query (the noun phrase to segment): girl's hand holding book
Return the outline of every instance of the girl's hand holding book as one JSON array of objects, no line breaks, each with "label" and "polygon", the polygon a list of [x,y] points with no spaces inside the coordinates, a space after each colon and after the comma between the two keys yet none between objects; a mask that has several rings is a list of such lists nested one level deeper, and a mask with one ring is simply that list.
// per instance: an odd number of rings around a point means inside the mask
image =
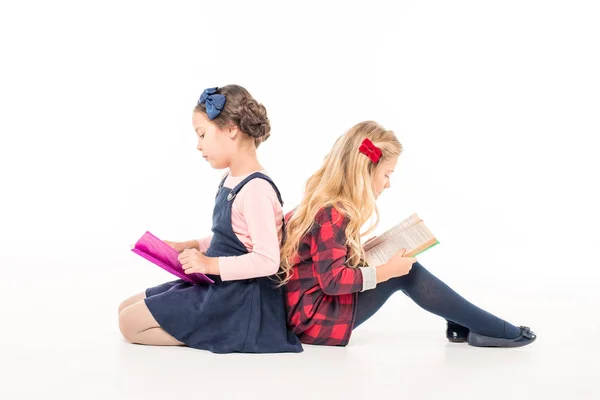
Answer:
[{"label": "girl's hand holding book", "polygon": [[167,240],[163,241],[178,252],[181,253],[185,250],[188,249],[197,249],[198,243],[195,241],[179,242],[165,241]]},{"label": "girl's hand holding book", "polygon": [[378,267],[377,268],[377,283],[383,282],[395,277],[403,276],[408,274],[411,269],[413,264],[417,261],[416,257],[405,257],[406,249],[401,249],[393,256],[388,261],[388,262]]},{"label": "girl's hand holding book", "polygon": [[185,249],[178,257],[178,259],[181,263],[185,273],[188,274],[196,273],[211,274],[218,274],[218,258],[207,257],[197,249]]}]

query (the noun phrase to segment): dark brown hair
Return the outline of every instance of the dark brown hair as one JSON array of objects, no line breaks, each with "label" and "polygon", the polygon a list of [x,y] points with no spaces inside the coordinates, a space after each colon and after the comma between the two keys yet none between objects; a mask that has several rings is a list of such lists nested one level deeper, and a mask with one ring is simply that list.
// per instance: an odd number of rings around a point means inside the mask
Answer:
[{"label": "dark brown hair", "polygon": [[[270,122],[267,116],[266,108],[255,100],[245,88],[237,85],[228,85],[217,89],[216,93],[226,96],[226,102],[223,109],[217,117],[212,120],[219,128],[225,128],[232,124],[239,128],[243,133],[253,138],[256,146],[257,147],[270,136]],[[206,104],[197,104],[194,111],[206,114]]]}]

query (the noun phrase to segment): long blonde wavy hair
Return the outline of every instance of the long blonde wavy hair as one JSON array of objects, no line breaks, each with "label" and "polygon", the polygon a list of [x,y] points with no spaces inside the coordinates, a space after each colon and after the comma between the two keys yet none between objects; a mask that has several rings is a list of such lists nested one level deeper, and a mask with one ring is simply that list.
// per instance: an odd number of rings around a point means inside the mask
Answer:
[{"label": "long blonde wavy hair", "polygon": [[[393,131],[387,130],[374,121],[365,121],[355,125],[338,139],[317,172],[310,177],[306,183],[304,197],[293,213],[286,227],[286,239],[281,250],[281,265],[279,276],[282,285],[288,282],[292,274],[292,268],[302,239],[313,226],[316,215],[321,208],[332,205],[350,219],[345,231],[348,250],[347,265],[354,268],[363,263],[364,253],[361,243],[361,237],[373,231],[379,222],[379,214],[372,186],[372,177],[378,164],[373,163],[365,154],[359,152],[359,148],[365,138],[369,139],[383,152],[379,163],[391,158],[399,156],[402,151],[402,146],[396,137]],[[361,235],[361,229],[372,216],[375,212],[375,222]]]}]

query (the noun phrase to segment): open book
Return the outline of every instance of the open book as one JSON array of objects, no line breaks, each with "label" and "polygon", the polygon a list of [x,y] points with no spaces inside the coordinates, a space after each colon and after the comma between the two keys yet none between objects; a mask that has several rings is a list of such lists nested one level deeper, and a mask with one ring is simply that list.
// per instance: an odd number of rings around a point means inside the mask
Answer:
[{"label": "open book", "polygon": [[204,274],[198,273],[190,274],[186,274],[178,258],[179,253],[166,243],[149,232],[145,232],[143,236],[132,247],[132,251],[174,275],[184,280],[194,284],[201,283],[214,283],[214,281]]},{"label": "open book", "polygon": [[410,216],[378,237],[369,242],[364,246],[366,262],[370,266],[376,267],[385,263],[403,247],[407,250],[404,256],[413,257],[439,243],[439,242],[429,230],[418,215],[415,213]]}]

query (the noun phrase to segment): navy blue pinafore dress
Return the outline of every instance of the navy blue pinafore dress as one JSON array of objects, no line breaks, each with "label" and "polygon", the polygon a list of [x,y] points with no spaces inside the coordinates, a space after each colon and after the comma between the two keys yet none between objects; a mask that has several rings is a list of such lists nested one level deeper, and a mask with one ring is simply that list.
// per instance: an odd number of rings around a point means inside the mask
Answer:
[{"label": "navy blue pinafore dress", "polygon": [[[164,330],[179,341],[193,348],[208,350],[215,353],[247,352],[254,353],[302,352],[302,346],[297,336],[287,329],[283,293],[277,286],[277,280],[267,277],[230,281],[222,281],[219,276],[209,275],[216,283],[204,285],[193,285],[183,280],[178,280],[147,289],[145,302],[153,316]],[[252,179],[263,179],[269,182],[277,194],[279,201],[282,202],[278,189],[269,177],[260,173],[253,173],[232,189],[223,186],[225,179],[220,183],[213,215],[213,236],[206,255],[212,257],[240,256],[249,253],[232,230],[231,213],[233,201],[238,192]]]}]

